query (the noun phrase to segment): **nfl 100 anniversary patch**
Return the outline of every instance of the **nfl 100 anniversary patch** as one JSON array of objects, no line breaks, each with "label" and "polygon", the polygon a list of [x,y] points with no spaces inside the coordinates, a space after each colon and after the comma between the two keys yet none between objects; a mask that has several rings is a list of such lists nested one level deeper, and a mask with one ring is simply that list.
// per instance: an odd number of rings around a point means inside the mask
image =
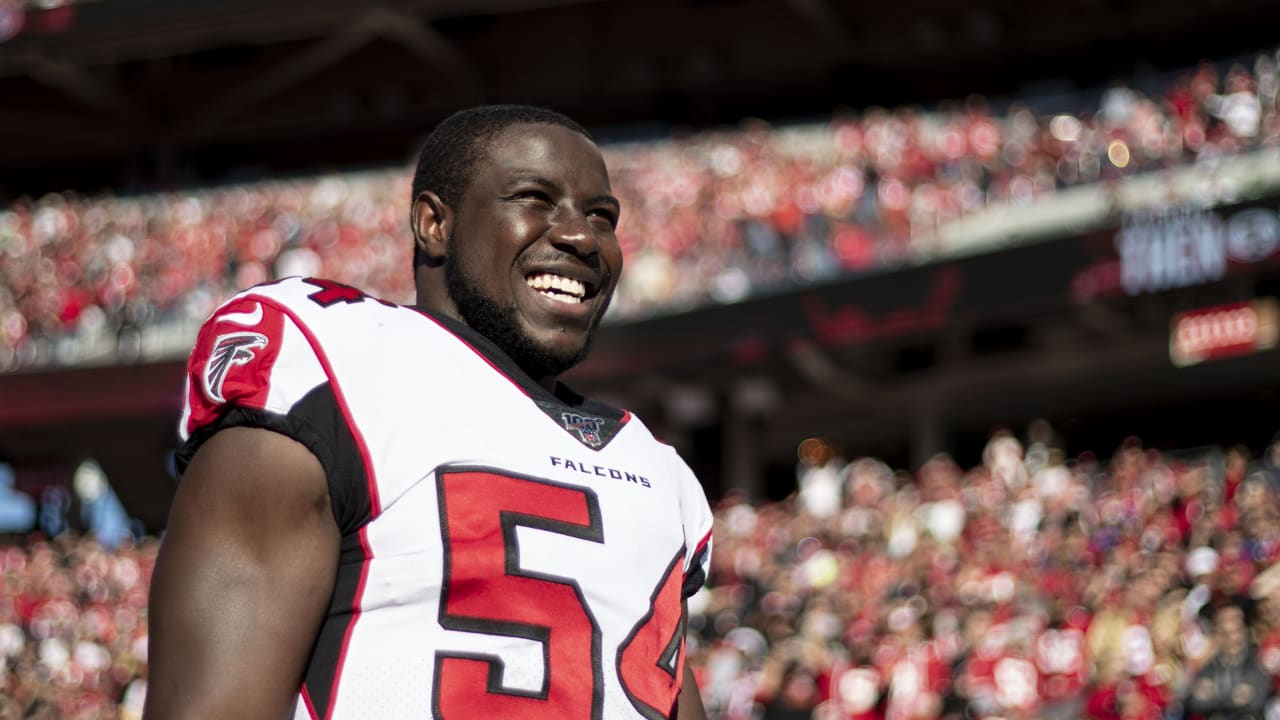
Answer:
[{"label": "nfl 100 anniversary patch", "polygon": [[535,402],[540,409],[583,445],[593,450],[599,450],[609,443],[625,423],[623,421],[625,414],[619,413],[618,417],[612,417],[606,412],[586,412],[568,407],[563,403],[540,399]]},{"label": "nfl 100 anniversary patch", "polygon": [[579,440],[588,446],[594,448],[600,448],[603,443],[601,434],[606,420],[596,417],[586,416],[571,412],[562,412],[561,417],[562,423],[566,430],[577,433]]}]

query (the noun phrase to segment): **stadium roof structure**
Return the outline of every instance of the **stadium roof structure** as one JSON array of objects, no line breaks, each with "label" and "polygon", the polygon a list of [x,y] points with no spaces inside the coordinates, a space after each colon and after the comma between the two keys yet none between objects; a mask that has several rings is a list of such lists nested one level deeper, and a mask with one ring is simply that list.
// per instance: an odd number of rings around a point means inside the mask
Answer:
[{"label": "stadium roof structure", "polygon": [[1045,4],[998,0],[904,0],[887,4],[843,0],[431,0],[185,0],[85,0],[29,3],[25,18],[1,20],[0,71],[0,197],[62,189],[153,187],[208,180],[244,167],[277,172],[324,166],[405,161],[425,128],[459,106],[486,101],[524,101],[559,107],[594,127],[652,131],[726,123],[751,115],[772,118],[829,113],[835,108],[1026,92],[1029,82],[1062,81],[1087,87],[1141,67],[1180,66],[1275,42],[1270,33],[1279,10],[1271,0],[1218,0],[1212,3],[1169,3],[1158,0],[1062,0]]}]

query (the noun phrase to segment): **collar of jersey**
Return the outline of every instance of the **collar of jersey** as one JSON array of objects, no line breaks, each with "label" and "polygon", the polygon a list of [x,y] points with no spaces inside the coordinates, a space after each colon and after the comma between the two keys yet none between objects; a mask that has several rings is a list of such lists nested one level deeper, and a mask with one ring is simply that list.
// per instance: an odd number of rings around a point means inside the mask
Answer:
[{"label": "collar of jersey", "polygon": [[628,412],[583,396],[557,380],[554,392],[537,382],[491,340],[457,319],[415,306],[416,311],[426,316],[456,337],[527,395],[545,412],[555,418],[553,411],[561,408],[599,417],[613,424],[625,424],[629,416]]}]

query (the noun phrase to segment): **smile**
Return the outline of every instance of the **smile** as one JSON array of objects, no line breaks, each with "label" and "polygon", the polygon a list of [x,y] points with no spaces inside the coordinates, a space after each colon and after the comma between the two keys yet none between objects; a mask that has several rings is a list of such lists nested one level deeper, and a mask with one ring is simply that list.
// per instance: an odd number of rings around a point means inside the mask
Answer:
[{"label": "smile", "polygon": [[581,281],[550,273],[537,273],[526,277],[526,282],[530,288],[534,289],[544,296],[555,301],[568,304],[581,304],[587,295],[587,287]]}]

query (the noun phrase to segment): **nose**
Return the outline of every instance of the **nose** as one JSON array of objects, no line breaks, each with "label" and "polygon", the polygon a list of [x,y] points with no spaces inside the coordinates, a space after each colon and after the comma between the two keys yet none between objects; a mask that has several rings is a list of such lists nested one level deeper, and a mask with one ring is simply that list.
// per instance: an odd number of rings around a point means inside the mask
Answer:
[{"label": "nose", "polygon": [[596,253],[599,249],[599,243],[587,219],[582,213],[574,211],[564,211],[557,214],[549,233],[553,245],[559,249],[583,257]]}]

